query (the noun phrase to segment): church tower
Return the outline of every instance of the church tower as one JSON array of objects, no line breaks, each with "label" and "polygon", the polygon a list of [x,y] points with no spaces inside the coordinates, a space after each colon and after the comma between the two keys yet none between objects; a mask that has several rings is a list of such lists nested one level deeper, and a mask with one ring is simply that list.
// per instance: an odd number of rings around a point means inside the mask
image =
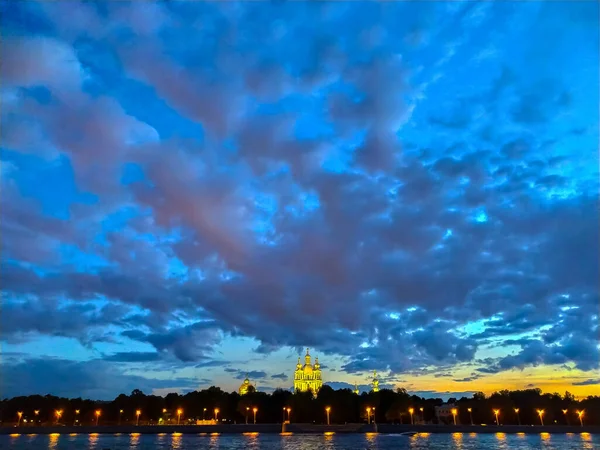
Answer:
[{"label": "church tower", "polygon": [[372,387],[372,391],[374,392],[378,392],[379,390],[379,382],[376,371],[374,371],[373,374]]}]

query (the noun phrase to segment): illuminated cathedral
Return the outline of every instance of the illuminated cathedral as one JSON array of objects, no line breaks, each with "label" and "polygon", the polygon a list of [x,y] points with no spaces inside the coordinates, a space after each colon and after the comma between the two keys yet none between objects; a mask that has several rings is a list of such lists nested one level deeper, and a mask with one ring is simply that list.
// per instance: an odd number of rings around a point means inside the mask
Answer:
[{"label": "illuminated cathedral", "polygon": [[311,357],[309,353],[309,349],[307,348],[304,365],[301,364],[300,357],[298,359],[294,377],[294,392],[302,392],[311,391],[315,397],[317,393],[322,386],[322,382],[320,366],[318,360],[318,356],[315,360],[314,367],[311,363]]}]

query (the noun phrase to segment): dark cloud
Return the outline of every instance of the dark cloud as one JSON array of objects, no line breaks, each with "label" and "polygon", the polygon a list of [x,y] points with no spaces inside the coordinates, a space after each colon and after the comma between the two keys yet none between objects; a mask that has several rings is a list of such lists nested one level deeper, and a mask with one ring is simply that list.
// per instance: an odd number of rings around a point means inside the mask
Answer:
[{"label": "dark cloud", "polygon": [[117,353],[110,355],[104,357],[103,360],[107,361],[124,362],[143,362],[156,361],[160,359],[160,354],[155,352],[117,352]]},{"label": "dark cloud", "polygon": [[575,386],[585,386],[596,385],[600,384],[600,379],[596,378],[597,379],[589,379],[581,381],[578,381],[571,383]]},{"label": "dark cloud", "polygon": [[271,379],[278,379],[283,381],[287,381],[289,377],[288,376],[288,375],[284,373],[281,373],[277,374],[271,375]]},{"label": "dark cloud", "polygon": [[237,370],[238,374],[236,377],[238,379],[243,379],[248,378],[252,380],[257,379],[264,379],[268,377],[267,373],[263,371],[256,371],[256,370],[244,372],[245,371],[241,371]]},{"label": "dark cloud", "polygon": [[116,393],[124,393],[128,394],[134,389],[140,389],[145,392],[151,392],[155,389],[192,390],[197,386],[198,380],[180,377],[165,379],[152,378],[149,373],[145,376],[126,374],[119,370],[117,365],[100,360],[86,361],[72,361],[63,359],[41,358],[36,359],[30,358],[15,364],[3,364],[3,375],[0,380],[2,385],[0,390],[13,396],[39,394],[43,395],[48,394],[69,397],[81,397],[102,400],[113,399]]},{"label": "dark cloud", "polygon": [[453,379],[454,382],[472,382],[476,380],[481,377],[476,375],[476,376],[465,377],[460,379]]}]

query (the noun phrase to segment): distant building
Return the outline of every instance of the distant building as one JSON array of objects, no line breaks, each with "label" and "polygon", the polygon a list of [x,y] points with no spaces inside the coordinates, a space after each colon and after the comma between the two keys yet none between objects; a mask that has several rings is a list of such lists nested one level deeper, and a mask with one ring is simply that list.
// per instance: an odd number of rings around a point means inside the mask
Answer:
[{"label": "distant building", "polygon": [[373,374],[373,379],[371,385],[373,393],[374,392],[378,392],[379,390],[379,382],[376,371],[374,371]]},{"label": "distant building", "polygon": [[250,392],[254,392],[255,391],[255,387],[251,384],[247,376],[246,377],[243,382],[238,389],[239,395],[245,395]]},{"label": "distant building", "polygon": [[311,363],[311,359],[308,347],[305,357],[305,364],[301,366],[300,357],[298,360],[294,376],[294,388],[295,392],[302,392],[311,391],[315,397],[322,386],[322,380],[320,366],[318,360],[318,356],[315,360],[314,367]]},{"label": "distant building", "polygon": [[[438,422],[449,424],[452,424],[454,421],[452,410],[458,409],[454,403],[446,403],[439,406],[435,406],[435,412]],[[458,422],[458,414],[457,416],[457,424]]]}]

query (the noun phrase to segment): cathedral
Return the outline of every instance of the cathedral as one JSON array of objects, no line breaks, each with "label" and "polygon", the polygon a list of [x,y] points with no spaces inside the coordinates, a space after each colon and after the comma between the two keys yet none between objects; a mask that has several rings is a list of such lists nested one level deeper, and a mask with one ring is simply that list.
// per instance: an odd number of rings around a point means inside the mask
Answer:
[{"label": "cathedral", "polygon": [[311,357],[309,353],[309,349],[307,348],[304,365],[301,364],[300,357],[298,359],[294,377],[294,392],[300,392],[311,391],[315,397],[317,393],[322,386],[322,382],[320,366],[318,360],[318,356],[315,360],[314,367],[311,363]]}]

